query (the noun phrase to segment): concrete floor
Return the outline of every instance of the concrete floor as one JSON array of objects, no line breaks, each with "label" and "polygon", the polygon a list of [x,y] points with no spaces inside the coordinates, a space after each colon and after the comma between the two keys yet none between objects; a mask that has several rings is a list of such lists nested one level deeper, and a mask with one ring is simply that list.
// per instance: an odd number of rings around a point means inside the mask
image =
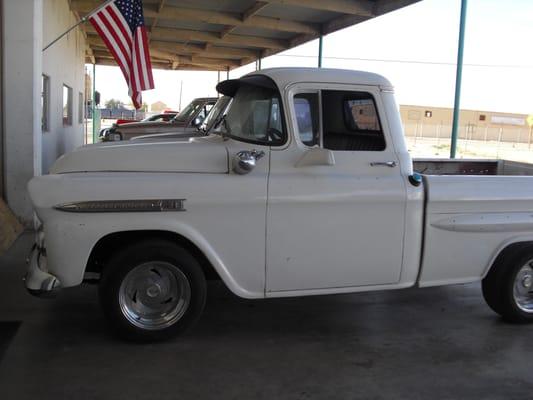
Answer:
[{"label": "concrete floor", "polygon": [[114,399],[428,399],[533,399],[533,326],[513,326],[502,322],[483,302],[478,285],[348,295],[252,301],[237,298],[218,283],[210,284],[208,304],[200,323],[187,335],[165,343],[150,345],[138,345],[120,342],[109,336],[100,312],[94,286],[65,290],[54,300],[36,299],[25,293],[20,280],[24,273],[23,259],[30,245],[31,237],[27,236],[18,241],[7,256],[0,258],[0,279],[3,287],[0,296],[0,321],[22,321],[0,361],[0,399]]}]

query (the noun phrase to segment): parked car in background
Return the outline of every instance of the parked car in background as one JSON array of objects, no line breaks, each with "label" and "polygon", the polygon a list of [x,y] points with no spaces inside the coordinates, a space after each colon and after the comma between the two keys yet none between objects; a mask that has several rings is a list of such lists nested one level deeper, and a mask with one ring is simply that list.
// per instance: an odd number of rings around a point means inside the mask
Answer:
[{"label": "parked car in background", "polygon": [[[128,124],[137,122],[159,122],[163,121],[167,122],[176,116],[180,112],[173,111],[169,111],[165,110],[163,113],[159,113],[151,115],[141,120],[129,119],[117,119],[114,125],[120,127],[125,124]],[[101,139],[109,128],[104,128],[100,130],[99,136]]]},{"label": "parked car in background", "polygon": [[177,114],[178,113],[173,113],[167,112],[169,113],[165,113],[155,114],[145,118],[139,122],[168,122],[174,118]]},{"label": "parked car in background", "polygon": [[142,140],[157,140],[184,139],[192,137],[206,135],[214,125],[218,123],[226,110],[231,101],[231,97],[227,96],[221,96],[217,101],[201,125],[198,126],[196,130],[179,130],[169,133],[142,135],[130,139],[135,141]]},{"label": "parked car in background", "polygon": [[134,119],[120,118],[116,120],[116,124],[119,125],[130,123],[139,122],[141,122],[141,120]]},{"label": "parked car in background", "polygon": [[102,130],[100,136],[100,141],[115,141],[128,140],[137,136],[177,132],[177,131],[190,132],[195,132],[205,119],[216,102],[218,98],[198,98],[194,100],[173,118],[167,121],[144,121],[119,125],[114,124],[111,128]]},{"label": "parked car in background", "polygon": [[[527,165],[520,169],[488,170],[485,161],[461,161],[461,168],[449,174],[446,159],[414,164],[408,152],[393,87],[386,78],[367,72],[303,68],[283,68],[258,71],[240,78],[219,83],[217,90],[232,99],[227,111],[213,123],[208,135],[187,140],[145,141],[84,146],[58,159],[48,175],[32,178],[28,190],[39,222],[25,283],[30,292],[41,295],[90,281],[99,281],[101,304],[110,325],[123,337],[143,341],[164,339],[179,333],[198,321],[206,301],[206,279],[220,278],[235,295],[251,299],[345,293],[482,282],[482,292],[490,308],[510,322],[533,322],[533,176],[533,169]],[[432,173],[425,176],[415,172],[414,168]]]}]

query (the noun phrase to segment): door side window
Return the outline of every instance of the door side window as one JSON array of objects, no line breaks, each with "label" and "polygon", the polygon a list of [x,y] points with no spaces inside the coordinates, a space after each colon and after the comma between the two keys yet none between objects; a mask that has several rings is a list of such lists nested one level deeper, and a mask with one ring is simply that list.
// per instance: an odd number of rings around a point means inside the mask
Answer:
[{"label": "door side window", "polygon": [[380,123],[374,98],[370,93],[362,92],[330,91],[322,91],[323,131],[323,145],[326,149],[338,151],[383,151],[386,147],[385,137]]},{"label": "door side window", "polygon": [[298,93],[293,98],[295,114],[298,130],[298,134],[302,143],[310,147],[319,144],[319,108],[318,93]]}]

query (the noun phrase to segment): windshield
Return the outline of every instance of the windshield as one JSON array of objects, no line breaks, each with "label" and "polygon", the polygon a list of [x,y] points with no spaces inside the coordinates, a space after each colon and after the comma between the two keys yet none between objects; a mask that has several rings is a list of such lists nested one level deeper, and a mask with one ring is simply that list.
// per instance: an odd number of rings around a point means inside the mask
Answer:
[{"label": "windshield", "polygon": [[177,116],[173,118],[173,121],[185,122],[189,120],[193,115],[195,115],[198,110],[203,106],[204,102],[202,101],[193,101],[186,106]]},{"label": "windshield", "polygon": [[281,103],[279,92],[275,89],[246,83],[242,83],[236,92],[230,107],[222,122],[216,127],[215,132],[219,132],[234,139],[247,142],[274,146],[284,144],[286,136],[282,120]]},{"label": "windshield", "polygon": [[203,132],[208,132],[217,120],[222,114],[226,109],[228,105],[232,98],[228,96],[221,96],[217,101],[207,116],[204,120],[200,128]]}]

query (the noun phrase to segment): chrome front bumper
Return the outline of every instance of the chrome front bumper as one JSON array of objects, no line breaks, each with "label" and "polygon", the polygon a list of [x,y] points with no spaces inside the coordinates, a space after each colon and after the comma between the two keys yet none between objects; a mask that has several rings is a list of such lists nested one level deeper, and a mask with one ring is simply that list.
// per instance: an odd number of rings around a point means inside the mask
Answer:
[{"label": "chrome front bumper", "polygon": [[33,295],[41,297],[51,297],[58,291],[61,285],[58,279],[47,271],[47,261],[46,254],[44,249],[34,245],[27,259],[28,269],[27,273],[24,279],[25,285],[28,291]]}]

